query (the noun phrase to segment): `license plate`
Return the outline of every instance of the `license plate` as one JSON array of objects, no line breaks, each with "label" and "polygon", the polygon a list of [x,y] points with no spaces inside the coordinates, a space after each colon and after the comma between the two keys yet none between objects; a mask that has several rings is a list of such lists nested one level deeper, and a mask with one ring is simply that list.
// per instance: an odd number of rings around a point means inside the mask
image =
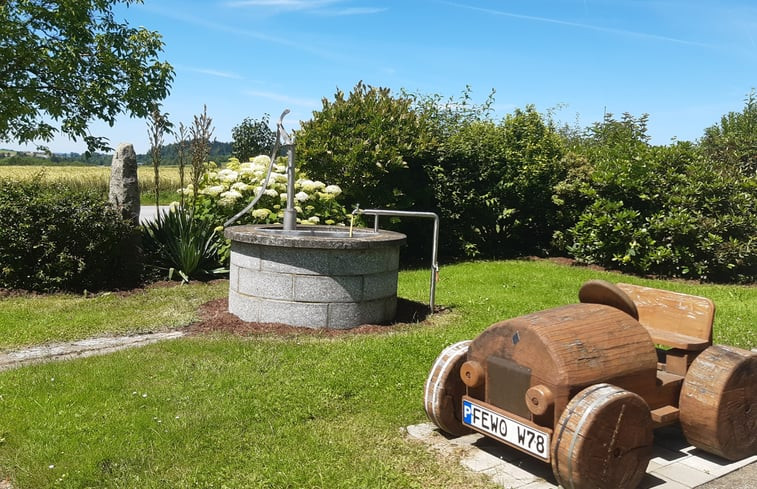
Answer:
[{"label": "license plate", "polygon": [[550,433],[533,427],[511,416],[495,411],[488,407],[480,404],[469,398],[463,397],[463,424],[497,440],[526,452],[543,460],[549,462]]}]

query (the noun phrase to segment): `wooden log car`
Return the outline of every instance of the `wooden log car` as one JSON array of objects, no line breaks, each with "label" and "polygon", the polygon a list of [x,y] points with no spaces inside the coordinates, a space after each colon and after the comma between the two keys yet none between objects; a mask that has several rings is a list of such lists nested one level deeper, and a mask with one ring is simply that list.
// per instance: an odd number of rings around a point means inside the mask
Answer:
[{"label": "wooden log car", "polygon": [[686,439],[696,447],[732,461],[757,453],[757,354],[730,346],[712,345],[712,325],[715,307],[709,299],[662,290],[595,280],[582,285],[578,295],[581,302],[494,323],[473,340],[457,343],[443,350],[433,365],[424,388],[424,407],[430,419],[445,433],[461,435],[476,431],[551,464],[556,479],[565,488],[637,488],[652,455],[653,429],[679,422]]}]

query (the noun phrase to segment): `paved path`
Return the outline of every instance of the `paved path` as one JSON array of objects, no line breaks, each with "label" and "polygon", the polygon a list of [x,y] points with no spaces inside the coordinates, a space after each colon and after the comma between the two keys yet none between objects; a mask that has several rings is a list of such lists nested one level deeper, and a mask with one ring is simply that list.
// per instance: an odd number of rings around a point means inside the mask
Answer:
[{"label": "paved path", "polygon": [[[155,205],[142,205],[140,208],[140,223],[156,219],[157,214]],[[160,212],[164,213],[168,212],[169,206],[159,206]]]},{"label": "paved path", "polygon": [[[757,455],[734,463],[707,454],[688,445],[678,429],[661,429],[656,432],[654,452],[645,477],[640,485],[641,489],[689,489],[697,487],[704,489],[755,489],[757,485]],[[433,450],[460,460],[461,464],[472,472],[487,475],[495,484],[507,489],[554,489],[558,488],[549,465],[478,434],[472,434],[457,438],[448,438],[440,433],[430,422],[406,427],[408,436],[426,443]]]},{"label": "paved path", "polygon": [[32,347],[25,349],[6,352],[0,352],[0,371],[7,370],[30,364],[107,354],[119,350],[147,345],[152,343],[184,336],[184,331],[171,331],[170,332],[152,333],[124,336],[93,338],[67,343],[56,343]]}]

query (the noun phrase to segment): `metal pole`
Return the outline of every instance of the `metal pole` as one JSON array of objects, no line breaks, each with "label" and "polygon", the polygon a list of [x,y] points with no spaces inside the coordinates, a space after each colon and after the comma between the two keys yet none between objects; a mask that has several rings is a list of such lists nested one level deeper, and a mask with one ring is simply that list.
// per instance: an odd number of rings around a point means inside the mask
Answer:
[{"label": "metal pole", "polygon": [[439,269],[437,260],[438,248],[439,222],[439,218],[437,214],[432,212],[412,211],[387,210],[383,209],[356,209],[356,212],[374,216],[374,230],[378,233],[378,224],[379,216],[409,217],[434,218],[434,224],[432,247],[430,289],[429,305],[431,313],[434,313],[435,303],[435,292]]}]

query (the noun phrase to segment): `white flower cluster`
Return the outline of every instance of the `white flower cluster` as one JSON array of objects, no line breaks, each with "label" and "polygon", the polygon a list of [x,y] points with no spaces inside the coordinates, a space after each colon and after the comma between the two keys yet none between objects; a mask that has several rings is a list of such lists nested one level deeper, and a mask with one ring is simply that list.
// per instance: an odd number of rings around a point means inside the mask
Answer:
[{"label": "white flower cluster", "polygon": [[[260,155],[242,163],[233,158],[222,169],[218,169],[215,163],[209,162],[198,192],[198,199],[209,199],[211,205],[206,209],[213,209],[213,203],[220,208],[216,212],[228,217],[237,212],[259,194],[264,193],[255,208],[249,213],[254,222],[275,222],[283,218],[283,211],[287,198],[287,180],[285,160],[281,159],[272,163],[268,156]],[[294,197],[299,224],[340,224],[346,221],[346,211],[335,199],[343,192],[339,186],[312,180],[301,174],[296,176]],[[191,184],[180,191],[187,197],[193,197],[193,189]],[[265,188],[262,187],[270,168],[271,173]]]}]

